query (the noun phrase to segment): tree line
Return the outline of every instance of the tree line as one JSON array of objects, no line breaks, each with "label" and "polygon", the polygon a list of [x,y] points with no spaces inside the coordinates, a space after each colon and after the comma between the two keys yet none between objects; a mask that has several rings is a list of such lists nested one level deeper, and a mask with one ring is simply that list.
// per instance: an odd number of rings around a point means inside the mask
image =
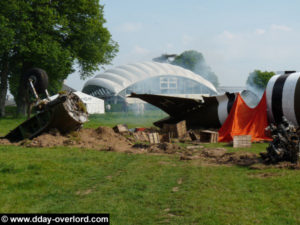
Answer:
[{"label": "tree line", "polygon": [[85,78],[91,75],[94,71],[98,70],[100,65],[109,64],[118,51],[118,44],[112,40],[111,34],[104,25],[106,22],[103,15],[103,7],[98,0],[17,0],[12,0],[8,1],[0,1],[0,117],[5,115],[5,100],[7,93],[8,87],[16,102],[18,113],[25,114],[26,103],[24,96],[24,87],[19,85],[22,74],[31,68],[36,67],[43,68],[49,74],[50,93],[55,93],[61,88],[63,81],[70,73],[74,72],[74,65],[78,66],[81,78]]}]

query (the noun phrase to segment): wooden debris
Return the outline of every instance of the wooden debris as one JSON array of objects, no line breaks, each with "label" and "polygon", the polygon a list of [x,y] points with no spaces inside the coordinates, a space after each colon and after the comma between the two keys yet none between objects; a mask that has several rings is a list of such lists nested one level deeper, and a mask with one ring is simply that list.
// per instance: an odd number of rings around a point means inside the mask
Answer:
[{"label": "wooden debris", "polygon": [[160,138],[158,133],[149,133],[148,135],[150,144],[156,144],[160,143]]},{"label": "wooden debris", "polygon": [[128,128],[126,124],[119,124],[114,127],[113,128],[113,129],[116,133],[120,133],[129,132]]},{"label": "wooden debris", "polygon": [[161,136],[161,140],[160,138],[161,142],[166,142],[171,143],[171,139],[168,133],[166,134],[162,134]]},{"label": "wooden debris", "polygon": [[194,132],[193,131],[189,131],[188,133],[192,141],[196,141],[197,139],[197,138]]},{"label": "wooden debris", "polygon": [[186,121],[184,120],[176,124],[164,124],[163,127],[163,132],[168,133],[169,133],[170,138],[180,138],[184,137],[187,132],[186,127]]},{"label": "wooden debris", "polygon": [[192,160],[192,157],[190,156],[185,155],[181,155],[180,158],[180,160]]},{"label": "wooden debris", "polygon": [[196,149],[203,149],[204,147],[205,146],[197,145],[191,145],[193,146],[188,146],[185,148],[190,150],[193,149],[191,150]]},{"label": "wooden debris", "polygon": [[136,132],[134,133],[133,134],[134,138],[138,141],[149,141],[149,136],[144,132]]},{"label": "wooden debris", "polygon": [[218,142],[218,138],[219,136],[218,132],[207,130],[203,130],[199,132],[200,136],[200,141],[203,142],[216,143]]}]

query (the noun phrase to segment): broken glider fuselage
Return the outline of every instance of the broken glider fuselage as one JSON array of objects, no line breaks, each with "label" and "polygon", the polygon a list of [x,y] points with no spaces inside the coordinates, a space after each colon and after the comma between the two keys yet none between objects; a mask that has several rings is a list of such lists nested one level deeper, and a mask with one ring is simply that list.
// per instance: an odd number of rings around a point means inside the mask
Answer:
[{"label": "broken glider fuselage", "polygon": [[[182,120],[186,120],[186,124],[188,129],[207,128],[220,128],[225,121],[229,114],[238,94],[238,93],[226,93],[222,95],[206,97],[204,95],[202,99],[197,99],[185,98],[161,95],[147,94],[140,94],[132,93],[129,97],[138,98],[159,108],[169,114],[169,116],[161,120],[154,122],[155,126],[162,127],[164,123],[171,124],[177,123]],[[274,75],[269,81],[265,90],[266,94],[268,122],[272,123],[280,123],[283,116],[292,123],[297,128],[300,124],[300,72],[295,72],[286,72],[283,74]],[[245,102],[250,108],[254,108],[259,103],[260,98],[251,91],[245,90],[240,93],[241,96]]]},{"label": "broken glider fuselage", "polygon": [[236,98],[236,93],[227,93],[221,96],[205,97],[203,95],[203,99],[193,99],[176,97],[160,95],[146,94],[138,94],[132,93],[130,97],[139,98],[144,101],[149,103],[159,108],[169,114],[169,116],[161,120],[154,122],[154,126],[163,127],[163,124],[174,124],[186,119],[186,124],[189,129],[194,129],[202,127],[217,128],[221,127],[221,126],[226,119]]}]

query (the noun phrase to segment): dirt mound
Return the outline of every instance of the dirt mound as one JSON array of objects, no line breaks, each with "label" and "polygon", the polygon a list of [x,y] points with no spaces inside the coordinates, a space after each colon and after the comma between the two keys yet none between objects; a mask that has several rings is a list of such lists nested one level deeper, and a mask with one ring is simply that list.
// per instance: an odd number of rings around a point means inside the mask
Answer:
[{"label": "dirt mound", "polygon": [[23,145],[27,147],[48,147],[59,146],[63,146],[65,141],[67,140],[67,137],[62,136],[58,133],[56,134],[52,133],[46,133],[37,137],[30,141],[31,140],[27,140],[21,141],[20,145]]},{"label": "dirt mound", "polygon": [[244,166],[249,166],[257,163],[261,163],[262,161],[258,154],[253,153],[243,152],[237,152],[233,153],[227,153],[225,154],[216,160],[220,163],[227,163]]},{"label": "dirt mound", "polygon": [[112,128],[108,127],[99,127],[95,130],[97,134],[98,134],[102,137],[113,136],[121,136],[117,134],[116,134],[114,130]]},{"label": "dirt mound", "polygon": [[[100,127],[96,129],[82,129],[79,131],[72,132],[65,136],[60,134],[58,131],[53,130],[48,133],[45,133],[31,140],[25,140],[16,144],[28,147],[47,147],[66,146],[70,146],[100,150],[119,151],[125,151],[131,148],[131,142],[121,135],[114,132],[112,128],[106,127]],[[1,144],[12,144],[7,140],[2,140]]]},{"label": "dirt mound", "polygon": [[300,163],[298,162],[297,164],[289,162],[281,162],[277,164],[269,165],[270,166],[276,168],[281,168],[279,169],[286,168],[291,169],[300,170]]},{"label": "dirt mound", "polygon": [[198,151],[189,152],[185,152],[181,155],[180,159],[183,160],[187,160],[198,159],[211,163],[220,165],[221,164],[239,165],[242,166],[250,166],[254,164],[261,163],[262,161],[258,154],[246,152],[232,152],[228,153],[226,149],[222,148],[217,148],[215,149],[205,149]]},{"label": "dirt mound", "polygon": [[0,145],[11,145],[12,144],[9,140],[1,138],[0,139]]},{"label": "dirt mound", "polygon": [[0,139],[0,145],[18,145],[28,147],[46,147],[67,146],[98,150],[115,151],[127,153],[142,154],[140,153],[175,154],[180,155],[180,160],[200,160],[200,162],[209,165],[233,165],[246,166],[252,169],[279,168],[300,169],[300,165],[284,162],[274,165],[265,165],[258,154],[247,152],[229,152],[224,148],[218,148],[210,149],[200,145],[197,145],[182,147],[177,143],[169,143],[165,142],[158,144],[151,144],[144,142],[139,142],[137,143],[133,136],[123,135],[119,133],[115,133],[113,129],[108,127],[99,127],[96,129],[82,129],[78,131],[72,132],[65,136],[60,134],[57,130],[53,130],[47,133],[45,133],[31,140],[26,140],[16,143],[11,143],[5,139]]},{"label": "dirt mound", "polygon": [[227,152],[227,150],[223,148],[218,148],[214,149],[205,149],[198,151],[188,152],[186,151],[181,154],[180,160],[190,160],[197,159],[203,163],[201,164],[205,163],[209,165],[233,165],[246,166],[252,169],[256,169],[260,170],[270,168],[292,169],[296,169],[296,170],[300,169],[300,163],[297,164],[288,162],[283,162],[275,164],[265,164],[262,159],[259,155],[255,153],[245,152]]}]

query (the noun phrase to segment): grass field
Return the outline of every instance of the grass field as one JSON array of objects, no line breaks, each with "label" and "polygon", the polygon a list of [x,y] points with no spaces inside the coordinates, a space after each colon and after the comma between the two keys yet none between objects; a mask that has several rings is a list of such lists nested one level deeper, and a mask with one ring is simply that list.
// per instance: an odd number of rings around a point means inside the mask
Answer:
[{"label": "grass field", "polygon": [[149,127],[153,126],[153,122],[154,122],[168,116],[166,113],[156,110],[158,111],[147,111],[142,115],[136,114],[132,112],[125,113],[115,112],[108,113],[101,115],[91,115],[89,118],[89,122],[84,125],[84,127],[91,128],[96,128],[100,126],[108,126],[112,127],[116,125],[117,124],[127,124],[129,128],[138,127]]},{"label": "grass field", "polygon": [[[86,128],[96,128],[100,126],[107,126],[112,127],[118,124],[127,124],[129,128],[136,127],[149,127],[153,126],[153,122],[162,119],[168,115],[161,111],[146,111],[144,115],[137,115],[132,112],[124,113],[117,112],[105,113],[107,114],[91,115],[89,118],[89,122],[85,123],[84,126]],[[13,129],[21,123],[21,122],[25,121],[25,117],[16,118],[11,115],[5,118],[0,118],[0,136],[5,135],[8,131]]]},{"label": "grass field", "polygon": [[[247,167],[206,165],[197,160],[185,161],[180,161],[178,156],[172,155],[130,154],[64,147],[52,148],[27,148],[12,146],[0,146],[0,212],[5,213],[21,212],[30,213],[55,213],[59,212],[70,213],[110,213],[111,219],[111,224],[277,224],[300,224],[300,171],[284,169],[274,169],[254,170]],[[102,125],[112,126],[118,123],[127,123],[131,126],[142,126],[151,124],[151,120],[159,119],[160,115],[149,115],[139,118],[128,114],[126,122],[112,114],[107,116],[92,117],[86,127],[96,127]],[[0,120],[0,132],[4,134],[19,122],[8,118]],[[247,151],[260,152],[265,150],[266,144],[257,144]],[[205,147],[225,147],[232,151],[237,151],[223,144],[209,145]]]}]

